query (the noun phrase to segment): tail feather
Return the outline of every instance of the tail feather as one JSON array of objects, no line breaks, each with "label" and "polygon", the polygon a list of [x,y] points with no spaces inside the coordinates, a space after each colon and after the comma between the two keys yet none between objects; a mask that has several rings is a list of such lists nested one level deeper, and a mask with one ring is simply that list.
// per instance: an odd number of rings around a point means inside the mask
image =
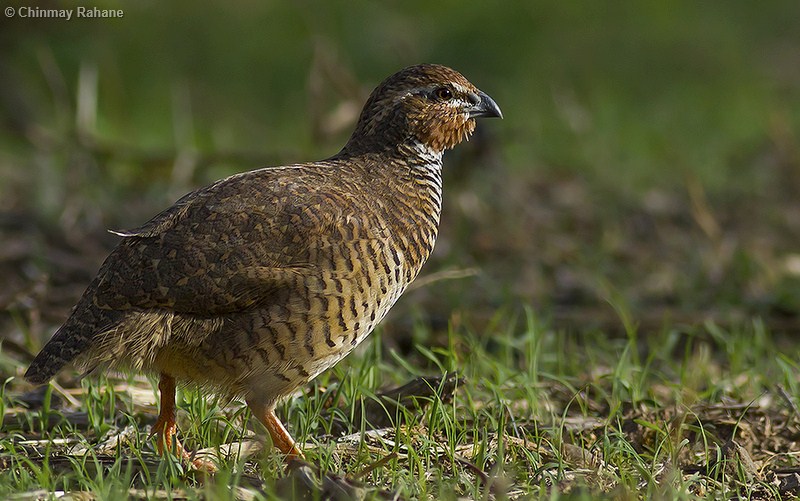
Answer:
[{"label": "tail feather", "polygon": [[57,373],[81,354],[89,343],[89,339],[68,329],[68,324],[64,324],[34,359],[28,368],[24,376],[27,381],[34,384],[43,384],[53,378]]},{"label": "tail feather", "polygon": [[105,331],[115,323],[114,319],[119,313],[112,310],[102,310],[93,305],[91,300],[84,297],[75,308],[67,321],[57,331],[31,363],[24,376],[27,381],[34,384],[43,384],[51,379],[68,364],[74,361],[81,355],[91,348],[93,341],[97,334]]}]

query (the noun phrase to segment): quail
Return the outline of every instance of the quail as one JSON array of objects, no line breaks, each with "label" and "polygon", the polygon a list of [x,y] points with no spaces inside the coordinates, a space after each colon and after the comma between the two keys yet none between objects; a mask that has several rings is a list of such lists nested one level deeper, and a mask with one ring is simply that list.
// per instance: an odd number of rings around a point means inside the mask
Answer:
[{"label": "quail", "polygon": [[265,168],[236,174],[188,194],[138,228],[117,233],[122,237],[67,319],[32,362],[24,377],[33,384],[44,384],[69,363],[87,373],[108,369],[140,371],[159,375],[160,413],[153,428],[159,453],[173,449],[185,459],[190,457],[175,438],[175,392],[177,383],[194,384],[229,397],[242,397],[269,433],[276,448],[289,457],[303,454],[274,412],[277,402],[343,358],[367,337],[418,274],[435,245],[442,204],[442,155],[472,134],[477,117],[503,117],[498,105],[456,71],[442,65],[422,64],[406,68],[385,79],[369,96],[350,138],[339,153],[323,161]]}]

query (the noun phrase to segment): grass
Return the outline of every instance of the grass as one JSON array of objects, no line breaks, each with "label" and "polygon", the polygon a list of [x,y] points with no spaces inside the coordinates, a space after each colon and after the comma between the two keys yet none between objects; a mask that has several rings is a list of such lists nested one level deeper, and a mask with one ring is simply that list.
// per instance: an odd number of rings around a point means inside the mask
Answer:
[{"label": "grass", "polygon": [[[528,496],[551,499],[707,499],[791,497],[797,489],[781,489],[780,477],[794,468],[793,439],[798,376],[797,353],[779,350],[776,339],[758,322],[730,330],[711,324],[689,331],[666,329],[643,337],[634,329],[625,337],[556,331],[527,311],[517,317],[501,316],[489,331],[475,332],[466,327],[449,329],[447,347],[432,349],[419,345],[406,355],[386,348],[378,334],[368,345],[280,407],[297,439],[305,444],[309,461],[326,471],[365,481],[374,497],[382,490],[404,498],[477,499]],[[147,424],[154,420],[152,407],[143,418],[140,397],[155,388],[144,379],[103,378],[83,383],[76,395],[81,407],[53,406],[53,388],[46,390],[40,410],[21,414],[13,392],[3,388],[4,415],[22,419],[17,430],[4,426],[0,495],[32,498],[42,492],[85,490],[98,499],[112,499],[122,494],[144,497],[235,499],[272,499],[285,493],[283,464],[269,446],[252,456],[223,459],[219,475],[203,481],[174,459],[158,460],[147,437]],[[244,405],[218,402],[186,388],[179,395],[181,434],[187,447],[213,447],[255,437]],[[374,430],[358,410],[381,389],[423,375],[442,375],[457,369],[463,379],[451,395],[435,391],[423,409],[400,408],[394,416],[396,425]],[[784,451],[775,455],[762,448],[767,439]],[[75,410],[87,416],[79,424],[69,412]]]}]

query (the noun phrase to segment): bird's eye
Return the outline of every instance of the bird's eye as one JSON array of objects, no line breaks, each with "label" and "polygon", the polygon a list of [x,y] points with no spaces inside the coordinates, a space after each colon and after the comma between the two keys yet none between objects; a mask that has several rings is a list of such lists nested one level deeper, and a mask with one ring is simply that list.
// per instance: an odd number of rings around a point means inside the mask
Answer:
[{"label": "bird's eye", "polygon": [[453,98],[453,93],[449,88],[445,87],[439,87],[434,92],[435,97],[443,101],[449,100]]}]

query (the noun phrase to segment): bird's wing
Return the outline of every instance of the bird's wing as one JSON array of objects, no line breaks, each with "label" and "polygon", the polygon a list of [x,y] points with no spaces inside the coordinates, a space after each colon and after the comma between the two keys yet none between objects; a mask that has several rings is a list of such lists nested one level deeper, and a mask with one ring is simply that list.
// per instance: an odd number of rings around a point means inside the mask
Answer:
[{"label": "bird's wing", "polygon": [[208,187],[189,194],[139,228],[119,233],[125,238],[106,260],[100,271],[93,301],[99,308],[117,310],[158,308],[204,316],[212,316],[244,310],[268,301],[277,292],[295,283],[312,270],[310,251],[327,223],[310,208],[319,207],[317,184],[325,182],[325,174],[318,169],[283,169],[253,171],[222,180]]}]

